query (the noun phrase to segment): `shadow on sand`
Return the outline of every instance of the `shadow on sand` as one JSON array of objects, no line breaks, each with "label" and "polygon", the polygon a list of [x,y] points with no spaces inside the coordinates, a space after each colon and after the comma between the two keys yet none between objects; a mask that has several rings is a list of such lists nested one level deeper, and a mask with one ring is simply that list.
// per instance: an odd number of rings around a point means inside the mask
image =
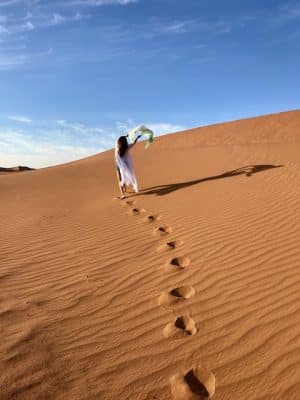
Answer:
[{"label": "shadow on sand", "polygon": [[264,165],[253,165],[243,167],[230,171],[226,172],[222,174],[208,177],[189,181],[172,184],[169,184],[151,187],[140,191],[139,194],[144,195],[154,195],[161,196],[166,195],[173,192],[177,190],[183,189],[197,184],[212,180],[227,178],[239,175],[243,175],[250,176],[256,173],[264,171],[275,168],[283,167],[283,165],[275,165],[268,164]]}]

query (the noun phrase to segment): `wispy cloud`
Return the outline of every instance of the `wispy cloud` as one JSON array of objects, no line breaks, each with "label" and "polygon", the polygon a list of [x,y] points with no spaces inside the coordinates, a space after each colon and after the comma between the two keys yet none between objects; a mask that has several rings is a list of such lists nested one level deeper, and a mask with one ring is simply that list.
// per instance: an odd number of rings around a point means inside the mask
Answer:
[{"label": "wispy cloud", "polygon": [[[152,130],[153,130],[155,136],[181,131],[187,129],[186,127],[182,125],[169,123],[165,122],[157,123],[153,123],[149,122],[144,124]],[[117,130],[120,134],[125,134],[137,126],[141,124],[131,119],[129,119],[122,122],[120,121],[116,122],[116,126]]]},{"label": "wispy cloud", "polygon": [[[299,2],[288,2],[270,10],[263,15],[256,18],[256,20],[261,26],[261,30],[264,32],[276,29],[277,30],[287,26],[291,27],[299,23],[300,19],[300,6]],[[281,38],[278,39],[281,40]]]},{"label": "wispy cloud", "polygon": [[66,18],[61,15],[57,13],[54,13],[52,16],[51,21],[50,19],[49,25],[57,25],[62,23],[65,22]]},{"label": "wispy cloud", "polygon": [[48,56],[51,54],[53,50],[51,48],[41,53],[28,53],[8,54],[4,54],[0,52],[0,70],[7,70],[14,67],[15,68],[30,63]]},{"label": "wispy cloud", "polygon": [[21,31],[32,30],[33,28],[40,29],[46,28],[48,27],[66,24],[90,18],[90,15],[81,14],[79,11],[74,14],[64,14],[57,12],[47,14],[39,14],[37,15],[29,14],[24,18],[26,21],[25,23],[17,24],[11,28],[11,33],[16,33]]},{"label": "wispy cloud", "polygon": [[150,39],[156,38],[158,36],[173,36],[186,34],[200,32],[208,34],[226,34],[231,32],[235,28],[239,26],[239,22],[235,21],[228,21],[222,20],[212,21],[208,22],[201,19],[176,19],[172,20],[163,18],[153,17],[148,20],[147,25],[146,33],[144,33],[143,37]]},{"label": "wispy cloud", "polygon": [[5,27],[1,25],[0,26],[0,35],[7,34],[8,33],[8,29]]},{"label": "wispy cloud", "polygon": [[1,166],[26,165],[38,168],[68,162],[82,158],[101,152],[108,148],[112,147],[113,139],[109,131],[105,131],[97,127],[91,127],[85,124],[76,122],[69,122],[65,120],[51,121],[37,121],[29,127],[25,126],[31,122],[29,118],[21,116],[11,116],[8,118],[14,122],[21,122],[25,125],[21,128],[0,128],[0,142],[2,145],[0,148],[0,154]]},{"label": "wispy cloud", "polygon": [[84,135],[97,134],[103,134],[104,130],[102,128],[96,127],[90,127],[82,123],[76,122],[71,122],[61,119],[63,120],[57,120],[56,123],[61,127],[64,129],[73,131]]},{"label": "wispy cloud", "polygon": [[161,33],[172,34],[185,33],[191,30],[193,26],[195,29],[194,22],[195,21],[180,21],[174,20],[176,21],[173,21],[168,24],[162,26],[160,31]]},{"label": "wispy cloud", "polygon": [[137,3],[140,1],[138,0],[74,0],[69,2],[69,5],[75,5],[90,6],[95,7],[99,6],[116,5],[126,6],[132,4]]},{"label": "wispy cloud", "polygon": [[[25,126],[19,129],[4,128],[0,129],[0,152],[1,166],[26,165],[38,168],[72,161],[98,153],[108,149],[113,148],[116,138],[127,132],[139,124],[132,119],[126,119],[122,122],[117,122],[107,127],[93,127],[81,122],[71,122],[64,119],[53,121],[36,122],[27,128],[25,124],[30,124],[31,120],[23,116],[10,116],[9,119],[13,121],[22,122]],[[156,136],[168,133],[184,130],[186,127],[176,124],[163,122],[161,123],[145,123],[149,128],[153,130]]]},{"label": "wispy cloud", "polygon": [[28,21],[24,24],[20,26],[26,30],[30,31],[34,30],[35,26],[34,25],[31,21]]},{"label": "wispy cloud", "polygon": [[[27,10],[25,15],[13,16],[13,14],[5,15],[0,15],[0,43],[4,44],[8,44],[16,40],[25,42],[25,41],[29,42],[33,31],[37,31],[51,27],[53,28],[59,25],[71,24],[91,17],[90,15],[79,13],[81,12],[71,13],[52,12],[48,9],[39,9],[39,0],[24,0],[28,6],[32,6],[32,11]],[[2,52],[0,62],[0,68],[8,68],[9,66],[13,66],[35,61],[35,57],[32,58],[31,55],[16,53],[14,54],[4,53],[5,50],[2,45]],[[11,2],[7,1],[5,4],[7,7],[15,5],[17,1]],[[0,6],[5,3],[0,2]],[[58,6],[61,3],[57,3]]]},{"label": "wispy cloud", "polygon": [[148,123],[150,124],[146,124],[155,134],[156,135],[161,135],[166,134],[173,133],[187,129],[187,128],[181,125],[166,123]]},{"label": "wispy cloud", "polygon": [[20,3],[24,0],[5,0],[0,2],[0,7],[6,7],[14,5],[18,3]]},{"label": "wispy cloud", "polygon": [[64,163],[83,158],[101,151],[102,149],[98,147],[79,145],[66,144],[46,138],[37,139],[36,137],[32,137],[22,132],[8,130],[0,131],[0,141],[2,150],[0,149],[1,166],[8,167],[19,165],[26,165],[37,168]]},{"label": "wispy cloud", "polygon": [[295,2],[291,3],[287,3],[280,7],[279,16],[279,17],[282,22],[286,22],[300,19],[300,6],[299,2],[295,3]]},{"label": "wispy cloud", "polygon": [[28,62],[29,62],[30,57],[29,55],[21,54],[9,55],[11,54],[0,54],[0,71],[1,69],[4,70],[13,67],[26,64]]},{"label": "wispy cloud", "polygon": [[197,21],[189,19],[177,19],[173,20],[156,17],[152,17],[146,22],[147,26],[147,30],[146,28],[143,37],[152,39],[158,36],[176,35],[188,33],[197,30],[198,26]]},{"label": "wispy cloud", "polygon": [[9,118],[8,119],[15,122],[23,123],[28,124],[32,123],[32,120],[30,118],[22,116],[12,115],[7,117]]}]

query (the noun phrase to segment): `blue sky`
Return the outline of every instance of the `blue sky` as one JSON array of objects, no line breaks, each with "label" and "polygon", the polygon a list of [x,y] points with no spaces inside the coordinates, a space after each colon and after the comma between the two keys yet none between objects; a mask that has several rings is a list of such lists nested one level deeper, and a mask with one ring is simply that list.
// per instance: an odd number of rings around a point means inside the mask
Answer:
[{"label": "blue sky", "polygon": [[276,112],[300,108],[300,1],[243,0],[50,0],[0,0],[0,166],[26,165],[37,167],[52,165],[84,157],[113,147],[116,137],[140,123],[148,125],[158,134],[219,122]]}]

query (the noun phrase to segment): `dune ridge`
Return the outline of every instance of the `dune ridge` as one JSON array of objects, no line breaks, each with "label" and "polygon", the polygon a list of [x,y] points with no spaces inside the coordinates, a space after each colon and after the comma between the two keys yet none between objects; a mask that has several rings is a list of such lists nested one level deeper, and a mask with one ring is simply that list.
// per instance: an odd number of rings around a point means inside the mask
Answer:
[{"label": "dune ridge", "polygon": [[157,138],[146,153],[142,144],[134,150],[133,157],[142,191],[123,201],[114,198],[117,190],[112,151],[60,166],[33,171],[29,174],[1,175],[0,288],[1,365],[0,399],[95,399],[180,400],[184,398],[206,398],[238,400],[298,399],[300,391],[300,301],[299,249],[300,229],[300,140],[299,136],[300,110],[202,128]]},{"label": "dune ridge", "polygon": [[29,167],[23,166],[17,166],[15,167],[6,168],[4,167],[0,167],[0,171],[3,172],[12,172],[25,171],[29,171],[34,169]]}]

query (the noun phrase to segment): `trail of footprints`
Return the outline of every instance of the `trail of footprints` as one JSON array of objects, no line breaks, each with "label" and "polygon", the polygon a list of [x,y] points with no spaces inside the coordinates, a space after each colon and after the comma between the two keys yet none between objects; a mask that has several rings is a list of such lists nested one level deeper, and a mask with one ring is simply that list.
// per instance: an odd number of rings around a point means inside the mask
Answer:
[{"label": "trail of footprints", "polygon": [[[215,392],[215,375],[200,364],[183,373],[179,373],[173,376],[170,381],[172,395],[174,400],[192,400],[209,398],[213,396]],[[164,337],[177,339],[195,335],[197,331],[196,323],[187,312],[186,314],[178,316],[164,327],[163,332]],[[189,299],[196,295],[195,289],[191,286],[179,286],[161,294],[158,299],[158,305],[164,307],[173,307],[178,303]],[[190,265],[190,259],[185,256],[178,256],[170,259],[164,267],[165,272],[175,272],[182,271]],[[142,208],[138,208],[135,201],[129,199],[122,201],[123,205],[131,207],[129,213],[133,216],[145,215],[146,210]],[[166,252],[171,252],[184,243],[180,240],[173,240],[166,242],[159,247],[157,251]],[[155,228],[154,234],[161,237],[165,237],[174,231],[172,228],[166,225],[162,225]],[[154,215],[150,214],[145,217],[143,222],[152,223],[156,222],[161,219],[161,215]]]}]

